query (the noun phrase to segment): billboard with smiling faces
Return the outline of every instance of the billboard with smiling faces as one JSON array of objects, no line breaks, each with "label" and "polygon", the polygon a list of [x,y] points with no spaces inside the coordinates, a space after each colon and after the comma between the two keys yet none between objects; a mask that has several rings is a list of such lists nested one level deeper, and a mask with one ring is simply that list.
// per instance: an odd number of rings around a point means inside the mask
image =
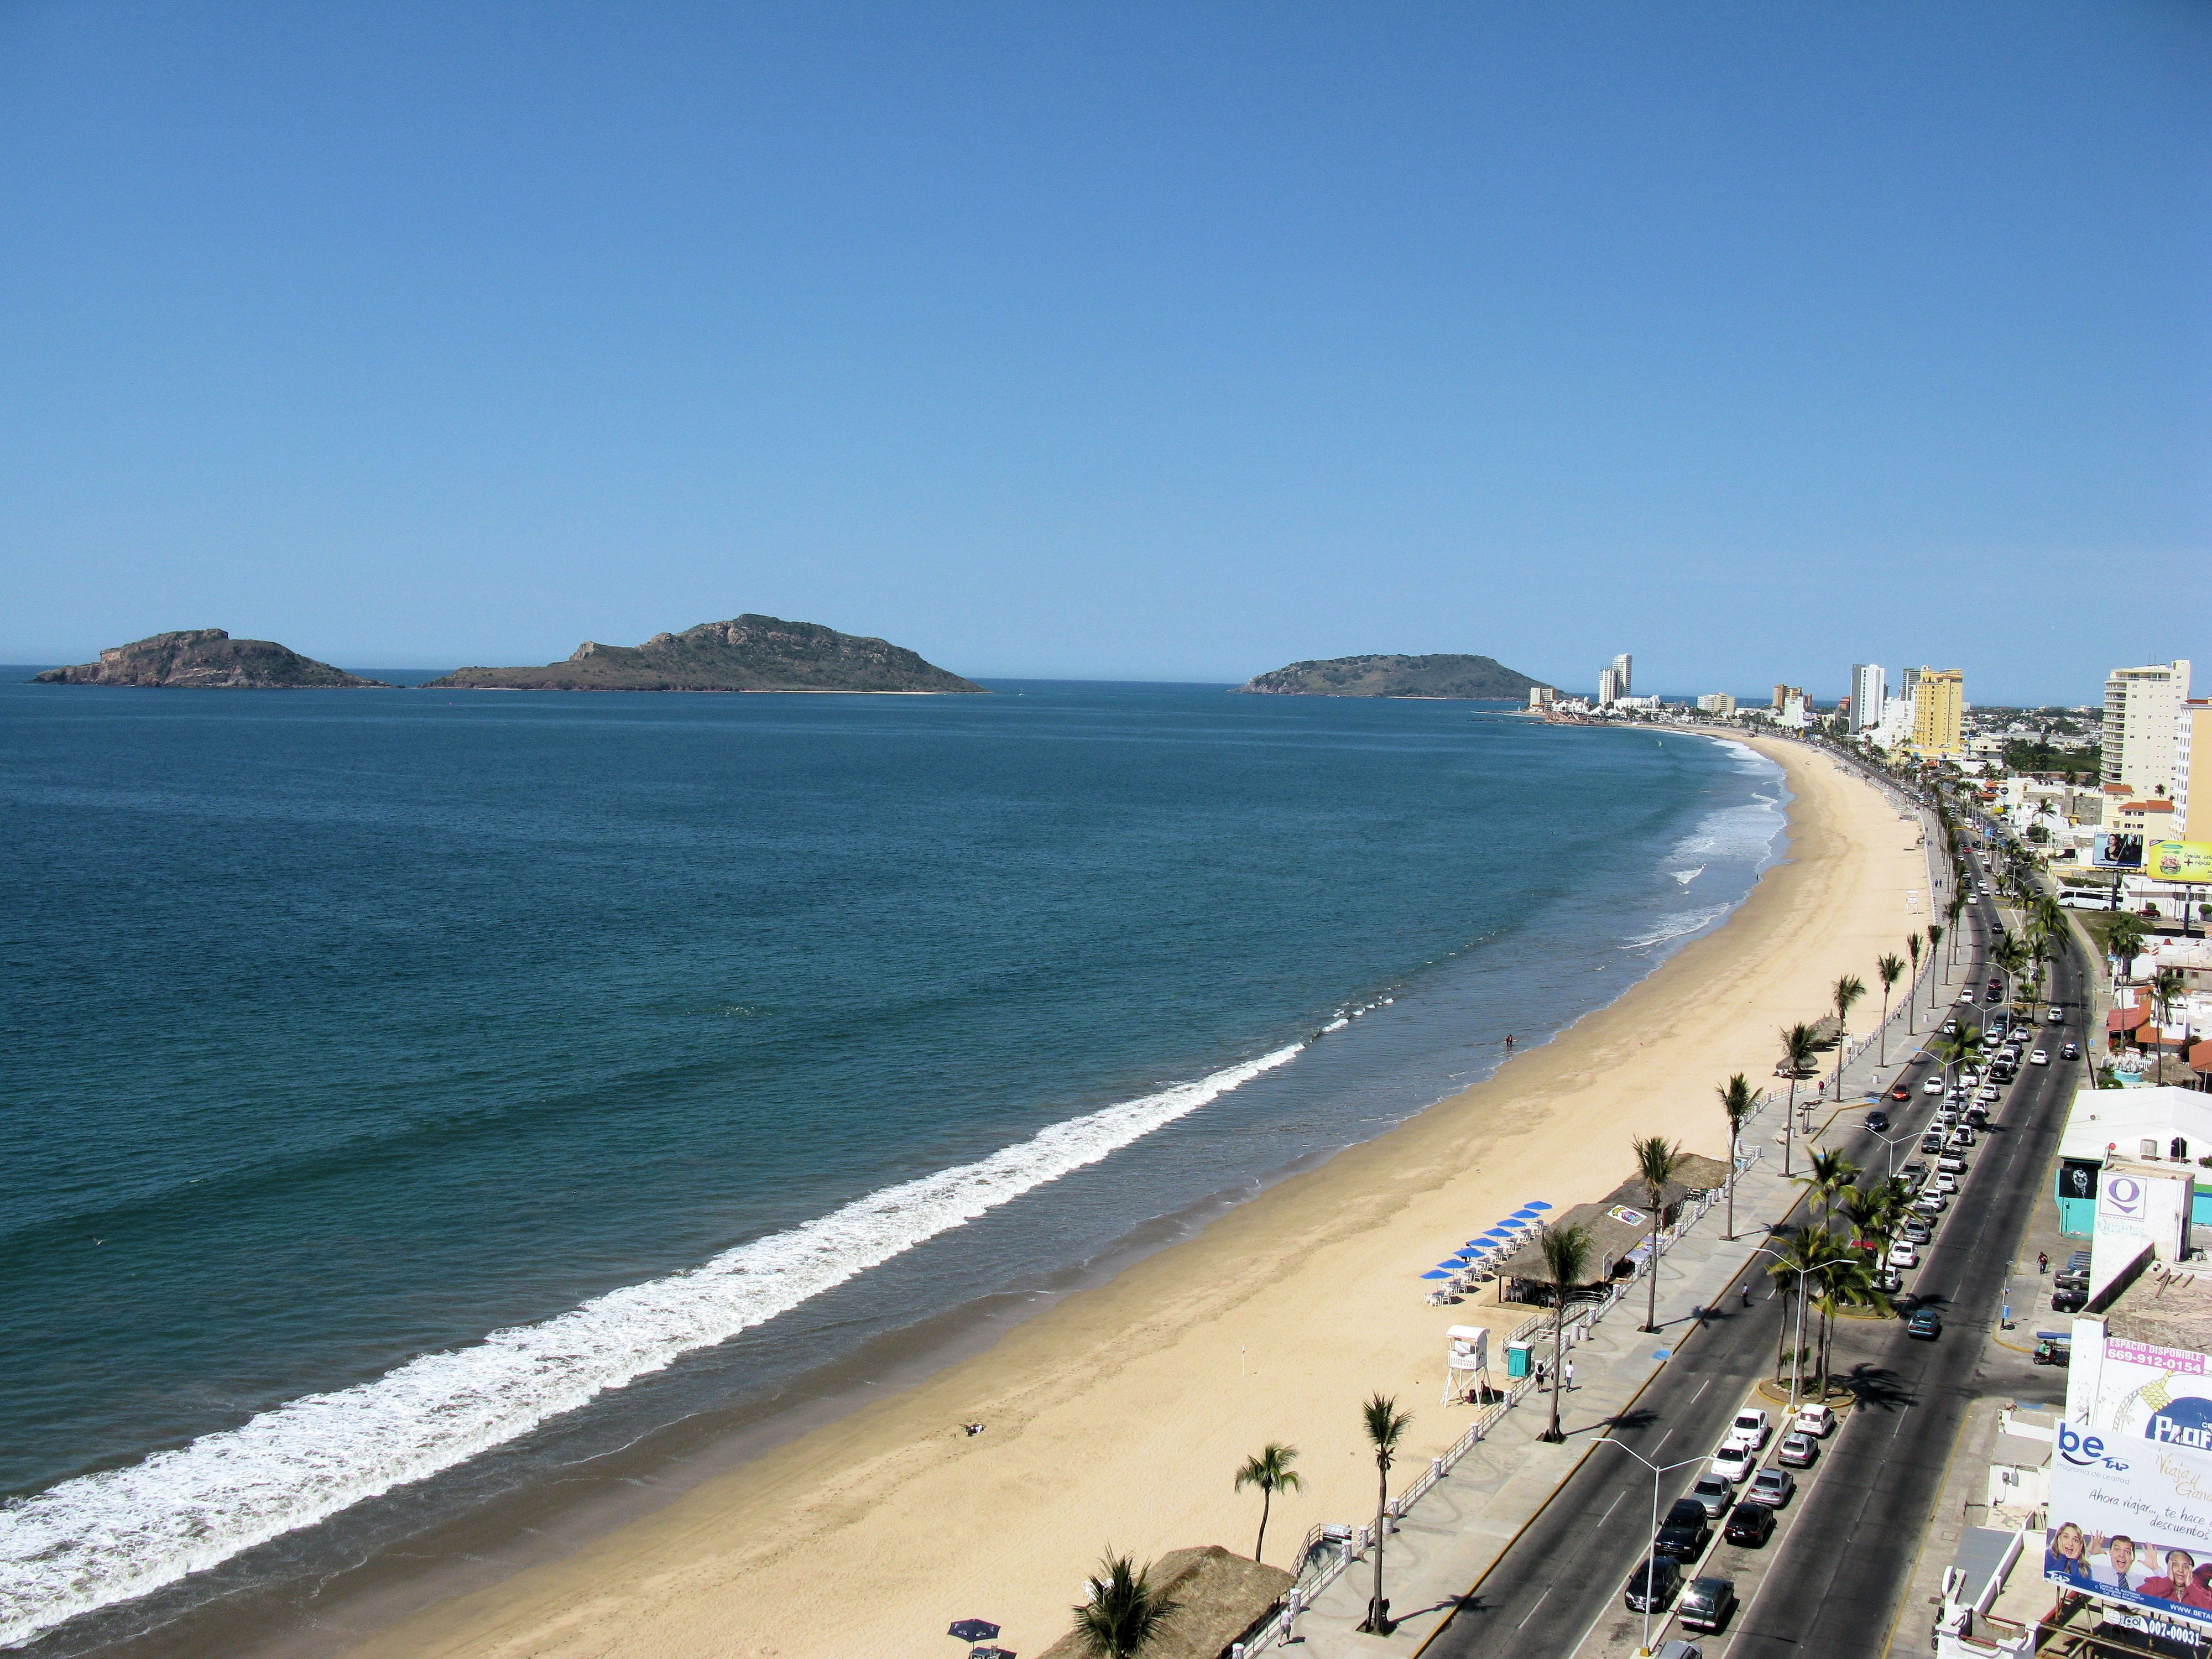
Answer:
[{"label": "billboard with smiling faces", "polygon": [[2206,1354],[2108,1336],[2101,1320],[2077,1320],[2065,1416],[2057,1432],[2044,1575],[2057,1583],[2161,1617],[2191,1621],[2198,1644],[2212,1632],[2212,1382]]}]

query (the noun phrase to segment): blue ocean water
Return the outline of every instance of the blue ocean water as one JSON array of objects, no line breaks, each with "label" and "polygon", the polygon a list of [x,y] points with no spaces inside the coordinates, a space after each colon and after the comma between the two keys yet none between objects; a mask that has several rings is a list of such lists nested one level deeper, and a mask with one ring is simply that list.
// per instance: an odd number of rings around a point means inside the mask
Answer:
[{"label": "blue ocean water", "polygon": [[1547,727],[1462,703],[1232,697],[1218,688],[1008,683],[961,699],[428,693],[163,693],[0,685],[0,945],[6,963],[7,1110],[0,1117],[0,1640],[157,1591],[168,1611],[246,1571],[307,1571],[334,1528],[374,1545],[663,1422],[774,1391],[841,1352],[1104,1255],[1146,1222],[1385,1127],[1493,1067],[1507,1030],[1535,1040],[1603,1002],[1742,898],[1781,826],[1779,772],[1735,747],[1680,734]]}]

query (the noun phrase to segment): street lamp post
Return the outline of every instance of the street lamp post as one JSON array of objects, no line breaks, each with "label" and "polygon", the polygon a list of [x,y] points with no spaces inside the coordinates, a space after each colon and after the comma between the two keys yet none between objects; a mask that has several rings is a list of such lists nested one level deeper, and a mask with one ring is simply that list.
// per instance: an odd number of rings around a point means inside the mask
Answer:
[{"label": "street lamp post", "polygon": [[[1703,1456],[1695,1456],[1664,1465],[1657,1465],[1618,1440],[1607,1438],[1596,1443],[1601,1445],[1611,1445],[1633,1457],[1652,1471],[1654,1483],[1651,1516],[1651,1533],[1655,1541],[1657,1532],[1657,1507],[1661,1480],[1663,1474],[1675,1468],[1706,1461]],[[1644,1596],[1643,1638],[1639,1654],[1647,1657],[1650,1655],[1650,1625],[1653,1584],[1650,1565],[1656,1558],[1646,1554],[1647,1577]]]},{"label": "street lamp post", "polygon": [[[1798,1279],[1796,1349],[1793,1358],[1789,1410],[1793,1419],[1797,1410],[1802,1356],[1807,1276],[1823,1270],[1820,1267],[1792,1267],[1775,1251],[1766,1247],[1754,1247],[1753,1254],[1765,1254],[1773,1257],[1781,1268],[1796,1274]],[[1826,1380],[1824,1376],[1824,1395],[1826,1391]]]},{"label": "street lamp post", "polygon": [[1869,1131],[1886,1146],[1886,1163],[1888,1176],[1893,1179],[1895,1176],[1893,1147],[1898,1141],[1913,1139],[1921,1132],[1908,1129],[1895,1136],[1883,1136],[1877,1132]]}]

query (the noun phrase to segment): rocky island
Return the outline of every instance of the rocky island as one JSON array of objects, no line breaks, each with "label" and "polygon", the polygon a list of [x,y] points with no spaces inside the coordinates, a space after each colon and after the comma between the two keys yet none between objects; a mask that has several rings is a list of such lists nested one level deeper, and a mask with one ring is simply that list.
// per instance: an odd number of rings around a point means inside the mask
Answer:
[{"label": "rocky island", "polygon": [[1301,661],[1255,677],[1237,690],[1249,694],[1525,701],[1528,690],[1541,682],[1504,666],[1488,656],[1444,653],[1423,655],[1370,654],[1333,659]]},{"label": "rocky island", "polygon": [[877,638],[849,635],[817,624],[748,613],[728,621],[703,623],[678,634],[662,633],[635,647],[609,646],[586,641],[567,660],[541,667],[465,668],[428,683],[425,689],[484,689],[740,692],[983,693],[984,688],[930,664],[915,652]]},{"label": "rocky island", "polygon": [[102,650],[96,662],[54,669],[33,676],[31,683],[184,689],[392,689],[387,683],[353,675],[268,641],[234,639],[223,629],[213,629],[161,633],[130,644]]}]

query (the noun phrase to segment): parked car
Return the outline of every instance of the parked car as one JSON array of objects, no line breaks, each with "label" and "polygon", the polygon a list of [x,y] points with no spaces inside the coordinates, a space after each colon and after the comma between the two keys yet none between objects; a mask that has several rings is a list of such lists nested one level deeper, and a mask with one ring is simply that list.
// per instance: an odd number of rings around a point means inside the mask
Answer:
[{"label": "parked car", "polygon": [[1657,1653],[1656,1659],[1703,1659],[1703,1650],[1697,1643],[1678,1638],[1664,1642]]},{"label": "parked car", "polygon": [[1709,1465],[1709,1473],[1723,1476],[1732,1483],[1740,1483],[1747,1478],[1755,1465],[1754,1455],[1749,1449],[1739,1444],[1731,1443],[1724,1444],[1717,1450]]},{"label": "parked car", "polygon": [[1699,1474],[1690,1492],[1689,1497],[1701,1504],[1709,1520],[1717,1520],[1735,1500],[1734,1483],[1725,1477],[1710,1473]]},{"label": "parked car", "polygon": [[2076,1312],[2085,1306],[2087,1297],[2086,1286],[2056,1289],[2051,1299],[2051,1311],[2061,1313]]},{"label": "parked car", "polygon": [[1940,1338],[1942,1328],[1941,1319],[1932,1309],[1922,1308],[1914,1311],[1907,1322],[1906,1334],[1912,1338],[1931,1341]]},{"label": "parked car", "polygon": [[2079,1043],[2069,1040],[2063,1044],[2061,1052],[2061,1059],[2069,1061],[2079,1060],[2081,1053]]},{"label": "parked car", "polygon": [[1924,1244],[1932,1241],[1933,1229],[1926,1219],[1916,1218],[1906,1221],[1899,1230],[1899,1236],[1917,1244]]},{"label": "parked car", "polygon": [[1948,1198],[1940,1191],[1924,1190],[1911,1200],[1911,1208],[1923,1215],[1931,1218],[1940,1216],[1948,1206]]},{"label": "parked car", "polygon": [[1892,1245],[1886,1259],[1887,1265],[1895,1269],[1913,1269],[1920,1264],[1917,1249],[1911,1242],[1900,1239]]},{"label": "parked car", "polygon": [[1940,1170],[1932,1179],[1935,1191],[1947,1194],[1956,1194],[1959,1189],[1959,1174],[1947,1170]]},{"label": "parked car", "polygon": [[2037,1066],[2047,1066],[2050,1062],[2050,1056],[2045,1049],[2039,1048],[2031,1051],[2028,1056],[2028,1063]]},{"label": "parked car", "polygon": [[[1938,1157],[1936,1163],[1937,1179],[1946,1176],[1955,1176],[1963,1173],[1966,1164],[1962,1152],[1957,1150],[1948,1150]],[[1954,1186],[1941,1189],[1947,1191],[1956,1191]]]},{"label": "parked car", "polygon": [[1917,1183],[1925,1175],[1927,1165],[1917,1159],[1908,1161],[1897,1170],[1898,1176],[1910,1185]]},{"label": "parked car", "polygon": [[1717,1632],[1725,1625],[1736,1607],[1737,1599],[1733,1581],[1722,1577],[1704,1577],[1692,1580],[1683,1597],[1676,1618],[1686,1628],[1707,1632]]},{"label": "parked car", "polygon": [[1785,1505],[1794,1493],[1795,1478],[1788,1469],[1778,1467],[1770,1467],[1759,1470],[1745,1492],[1747,1499],[1777,1508]]},{"label": "parked car", "polygon": [[1874,1278],[1874,1284],[1876,1290],[1885,1295],[1893,1295],[1903,1289],[1903,1279],[1894,1269],[1884,1267],[1876,1270]]},{"label": "parked car", "polygon": [[1777,1463],[1792,1469],[1802,1469],[1812,1467],[1818,1455],[1818,1443],[1807,1434],[1793,1432],[1784,1437],[1777,1453]]},{"label": "parked car", "polygon": [[1638,1613],[1656,1613],[1664,1611],[1671,1603],[1681,1583],[1680,1565],[1669,1557],[1654,1556],[1643,1560],[1632,1572],[1625,1592],[1627,1609]]},{"label": "parked car", "polygon": [[1771,1536],[1777,1521],[1773,1510],[1765,1504],[1746,1501],[1737,1504],[1730,1513],[1722,1535],[1728,1544],[1755,1548],[1762,1547]]},{"label": "parked car", "polygon": [[1772,1430],[1766,1413],[1761,1408],[1751,1407],[1740,1411],[1734,1419],[1728,1437],[1730,1442],[1743,1445],[1753,1452],[1763,1449]]},{"label": "parked car", "polygon": [[1792,1423],[1792,1431],[1824,1439],[1833,1431],[1838,1420],[1833,1410],[1825,1404],[1807,1404],[1800,1407]]},{"label": "parked car", "polygon": [[1655,1536],[1651,1547],[1653,1555],[1686,1563],[1693,1561],[1702,1554],[1710,1538],[1710,1528],[1704,1520],[1701,1510],[1696,1527],[1673,1525],[1662,1526]]},{"label": "parked car", "polygon": [[1869,1130],[1878,1133],[1887,1130],[1890,1126],[1889,1117],[1885,1111],[1877,1109],[1868,1112],[1864,1121],[1865,1127]]}]

